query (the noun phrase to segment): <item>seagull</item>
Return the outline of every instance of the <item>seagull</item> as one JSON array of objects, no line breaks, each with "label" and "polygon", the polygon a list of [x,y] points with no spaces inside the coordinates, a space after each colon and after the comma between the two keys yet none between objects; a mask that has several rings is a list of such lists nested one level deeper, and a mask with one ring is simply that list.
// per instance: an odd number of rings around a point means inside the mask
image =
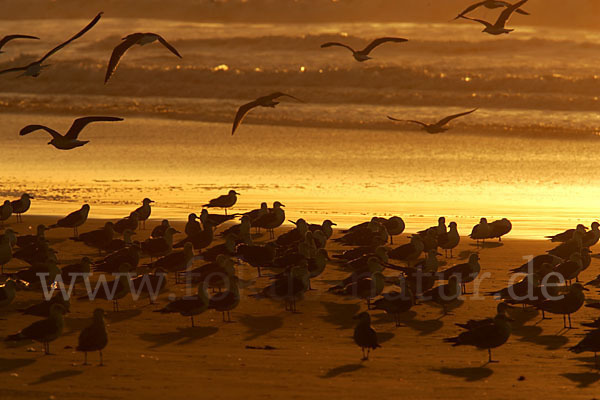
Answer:
[{"label": "seagull", "polygon": [[397,327],[401,326],[400,321],[400,314],[407,312],[414,304],[414,296],[411,290],[406,286],[405,291],[401,292],[392,291],[384,294],[378,299],[373,302],[373,310],[383,310],[387,313],[393,315],[396,326]]},{"label": "seagull", "polygon": [[484,25],[486,28],[482,31],[492,35],[496,35],[507,34],[515,30],[505,28],[505,26],[513,12],[517,10],[524,4],[529,0],[522,0],[504,9],[494,24],[488,22],[480,19],[476,19],[460,15],[461,18],[470,20],[478,22]]},{"label": "seagull", "polygon": [[13,209],[13,213],[16,214],[17,222],[23,222],[22,218],[22,214],[28,211],[31,205],[31,201],[34,197],[27,193],[23,193],[19,199],[11,202],[12,207]]},{"label": "seagull", "polygon": [[158,41],[176,56],[182,58],[178,51],[161,36],[154,33],[146,32],[148,33],[134,33],[122,38],[122,42],[114,48],[109,61],[104,82],[106,84],[116,69],[122,57],[127,50],[136,44],[141,46]]},{"label": "seagull", "polygon": [[151,208],[150,204],[155,202],[154,201],[148,198],[144,198],[142,202],[142,206],[138,207],[134,212],[138,214],[138,219],[142,224],[144,230],[145,228],[145,221],[150,218],[151,212]]},{"label": "seagull", "polygon": [[[7,35],[3,37],[0,41],[0,49],[1,49],[10,41],[17,39],[33,39],[38,40],[41,38],[34,36],[18,34],[14,34],[12,35]],[[0,50],[0,54],[5,52]]]},{"label": "seagull", "polygon": [[43,69],[49,65],[41,65],[44,61],[70,43],[83,35],[93,27],[100,19],[103,13],[104,12],[100,12],[90,23],[74,36],[65,42],[57,46],[44,55],[42,58],[29,64],[29,65],[22,67],[11,68],[4,70],[0,71],[0,74],[8,73],[11,72],[24,71],[21,76],[30,76],[35,77],[39,76]]},{"label": "seagull", "polygon": [[231,134],[233,135],[240,124],[248,112],[254,108],[259,106],[264,107],[269,107],[273,108],[281,102],[275,101],[275,99],[284,96],[289,97],[298,101],[303,103],[303,101],[291,95],[280,92],[276,92],[265,96],[260,97],[255,100],[241,106],[238,110],[235,117]]},{"label": "seagull", "polygon": [[212,199],[206,204],[201,207],[210,208],[215,207],[219,208],[223,208],[225,210],[225,214],[227,214],[227,208],[233,207],[237,201],[237,197],[241,194],[233,190],[229,190],[228,194],[219,196],[219,197]]},{"label": "seagull", "polygon": [[431,134],[435,134],[444,132],[450,129],[447,125],[450,121],[456,118],[470,114],[476,111],[478,108],[473,109],[473,110],[448,116],[442,119],[434,124],[427,124],[419,121],[413,120],[405,120],[399,119],[389,116],[387,118],[393,121],[400,122],[409,122],[421,125],[423,128],[423,130]]},{"label": "seagull", "polygon": [[[356,344],[362,349],[363,355],[363,361],[368,359],[370,351],[381,347],[378,342],[377,333],[371,326],[371,318],[368,312],[362,312],[352,318],[360,320],[355,328],[353,337]],[[367,349],[366,356],[365,353],[365,349]]]},{"label": "seagull", "polygon": [[90,209],[90,207],[88,204],[84,204],[80,209],[71,213],[64,218],[58,220],[56,224],[51,225],[49,228],[50,229],[58,227],[69,228],[74,228],[74,236],[77,237],[78,233],[77,227],[83,225],[87,220]]},{"label": "seagull", "polygon": [[183,316],[190,316],[192,327],[194,327],[194,316],[202,313],[208,309],[209,303],[209,299],[203,283],[198,285],[198,291],[196,296],[188,296],[173,300],[160,310],[156,310],[153,312],[166,313],[178,313]]},{"label": "seagull", "polygon": [[46,319],[37,321],[15,334],[11,335],[6,338],[6,341],[34,340],[42,343],[44,347],[44,351],[46,355],[50,355],[49,343],[55,340],[62,334],[64,323],[63,315],[64,313],[64,308],[59,304],[54,304],[50,309],[50,316]]},{"label": "seagull", "polygon": [[20,136],[26,135],[37,130],[46,130],[53,138],[48,144],[53,146],[58,149],[63,150],[69,150],[86,144],[90,141],[82,141],[78,140],[78,136],[82,129],[88,124],[93,122],[108,121],[123,121],[123,118],[116,117],[96,116],[92,116],[88,117],[83,117],[75,120],[65,135],[62,135],[56,131],[44,125],[29,125],[20,130]]},{"label": "seagull", "polygon": [[458,325],[468,330],[455,337],[444,339],[444,342],[450,343],[454,346],[469,345],[488,350],[488,362],[493,363],[491,349],[501,346],[507,341],[511,334],[511,327],[509,322],[513,321],[505,315],[503,310],[499,308],[498,313],[493,319],[478,321],[471,321],[474,323],[470,323]]},{"label": "seagull", "polygon": [[455,275],[462,287],[462,294],[466,294],[466,283],[474,281],[481,271],[481,267],[479,263],[479,255],[476,253],[471,254],[467,263],[458,264],[452,267],[445,270],[440,273],[441,279],[446,280]]},{"label": "seagull", "polygon": [[4,226],[4,221],[8,220],[12,214],[13,210],[12,205],[10,200],[5,200],[3,204],[0,207],[0,227],[3,228]]},{"label": "seagull", "polygon": [[335,46],[343,47],[351,51],[356,61],[363,62],[373,58],[369,56],[370,52],[374,50],[378,46],[385,43],[390,42],[400,43],[401,42],[407,42],[409,39],[390,37],[382,37],[374,40],[362,50],[355,50],[349,46],[345,44],[337,42],[330,42],[324,43],[319,47],[324,48]]},{"label": "seagull", "polygon": [[[230,277],[232,278],[227,279],[229,288],[224,292],[218,294],[210,298],[208,308],[213,309],[219,312],[222,312],[223,322],[233,322],[230,315],[230,311],[236,308],[239,304],[240,300],[240,296],[238,288],[238,278],[235,276]],[[227,319],[225,319],[225,313],[227,313]]]},{"label": "seagull", "polygon": [[[455,20],[460,18],[474,10],[482,6],[490,9],[494,9],[502,7],[506,8],[511,6],[511,3],[505,1],[493,0],[486,0],[474,4],[470,6],[463,11],[456,17],[453,19]],[[529,13],[518,8],[515,12],[525,15],[530,15]]]},{"label": "seagull", "polygon": [[69,298],[64,299],[63,293],[58,292],[49,300],[44,300],[41,302],[32,305],[26,308],[17,309],[21,314],[25,315],[29,315],[41,317],[47,317],[50,315],[50,311],[53,304],[60,304],[64,309],[66,314],[70,312],[70,302]]},{"label": "seagull", "polygon": [[83,365],[88,365],[87,360],[87,353],[93,351],[98,351],[100,358],[100,366],[104,365],[103,364],[102,350],[107,346],[108,340],[104,318],[105,313],[103,309],[98,308],[93,311],[93,319],[92,324],[83,329],[80,333],[76,350],[79,351],[84,352],[85,356]]}]

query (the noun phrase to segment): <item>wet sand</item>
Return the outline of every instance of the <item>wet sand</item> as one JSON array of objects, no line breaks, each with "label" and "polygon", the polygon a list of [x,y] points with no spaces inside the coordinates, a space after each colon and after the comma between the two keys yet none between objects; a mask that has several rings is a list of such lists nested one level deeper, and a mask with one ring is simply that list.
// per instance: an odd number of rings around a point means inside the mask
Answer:
[{"label": "wet sand", "polygon": [[[360,362],[361,351],[353,342],[354,314],[367,308],[364,302],[326,293],[329,281],[346,276],[335,264],[330,264],[324,274],[313,281],[313,288],[298,305],[299,314],[284,312],[282,304],[247,297],[255,287],[267,286],[269,278],[260,278],[249,288],[243,289],[241,305],[231,313],[235,323],[222,323],[220,313],[208,311],[196,318],[197,327],[191,329],[189,318],[151,312],[165,305],[169,291],[180,294],[184,287],[172,284],[156,305],[149,305],[147,300],[133,302],[129,296],[120,302],[121,312],[114,313],[109,302],[72,301],[63,336],[50,344],[54,355],[44,356],[38,343],[0,344],[0,398],[5,399],[38,398],[74,399],[143,398],[187,399],[192,397],[217,399],[241,396],[247,398],[381,398],[434,399],[471,398],[503,399],[547,398],[594,398],[600,373],[593,369],[593,354],[574,355],[565,349],[577,342],[583,329],[564,332],[560,315],[542,323],[537,312],[514,311],[513,334],[507,343],[492,354],[501,363],[486,365],[487,353],[468,347],[453,348],[441,340],[461,332],[453,323],[495,315],[496,303],[493,299],[473,300],[467,296],[454,314],[441,318],[441,309],[426,305],[419,305],[403,316],[403,327],[396,328],[391,318],[378,311],[372,311],[373,323],[383,347],[371,353],[370,361]],[[481,292],[506,286],[509,269],[522,264],[524,256],[539,254],[552,247],[550,242],[514,239],[509,238],[480,251],[482,270],[492,275],[481,283]],[[107,310],[109,343],[104,352],[105,367],[97,367],[97,354],[88,355],[93,366],[82,367],[83,355],[74,351],[79,331],[89,323],[92,310],[99,306]],[[40,299],[40,295],[19,291],[15,303],[0,311],[0,338],[26,326],[38,318],[20,315],[15,310]],[[58,251],[61,264],[78,259],[83,255],[97,256],[94,250],[67,239],[73,232],[69,229],[57,229],[47,233],[52,245]],[[11,226],[23,235],[40,223],[53,223],[54,218],[25,215],[25,223]],[[475,248],[472,241],[463,236],[456,252],[462,259]],[[256,270],[243,264],[236,267],[238,276],[246,280],[256,278]],[[597,315],[597,311],[582,309],[574,317],[574,326]],[[589,269],[581,275],[584,280],[596,276],[598,262],[595,257]],[[84,232],[103,225],[103,220],[90,220],[79,231]],[[142,240],[151,232],[139,230],[135,239]],[[273,350],[251,349],[245,346],[273,346]],[[21,264],[13,259],[8,269],[16,269]],[[330,253],[340,249],[330,241]],[[404,234],[394,243],[407,243]],[[446,261],[451,265],[460,261],[456,258]],[[183,223],[175,223],[176,228],[183,228]],[[148,229],[159,222],[147,223]]]}]

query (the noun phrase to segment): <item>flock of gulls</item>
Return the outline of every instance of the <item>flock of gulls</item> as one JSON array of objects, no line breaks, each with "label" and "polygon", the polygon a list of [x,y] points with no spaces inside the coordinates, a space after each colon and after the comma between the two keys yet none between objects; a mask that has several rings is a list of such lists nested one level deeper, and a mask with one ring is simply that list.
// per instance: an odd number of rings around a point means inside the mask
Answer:
[{"label": "flock of gulls", "polygon": [[[166,220],[153,227],[148,238],[140,242],[131,239],[137,230],[144,228],[151,215],[152,200],[147,198],[126,217],[95,230],[78,232],[88,219],[90,206],[86,204],[48,227],[40,224],[35,235],[20,235],[9,226],[0,236],[0,261],[4,282],[0,287],[0,308],[10,307],[21,291],[43,292],[69,284],[83,285],[87,292],[77,299],[98,302],[109,301],[118,313],[120,300],[131,294],[145,295],[153,303],[166,291],[169,281],[198,288],[196,293],[180,298],[170,298],[155,311],[159,313],[177,313],[189,319],[192,326],[196,317],[209,310],[222,313],[223,321],[232,322],[231,313],[241,303],[240,287],[253,289],[252,298],[279,301],[289,312],[296,312],[306,292],[313,290],[311,282],[334,264],[349,274],[326,290],[343,298],[363,299],[367,310],[356,315],[355,342],[362,350],[363,359],[368,359],[370,351],[380,347],[377,332],[372,328],[370,310],[381,310],[391,315],[397,326],[401,326],[402,315],[419,303],[435,303],[446,316],[483,270],[479,253],[472,253],[466,261],[441,270],[440,250],[450,259],[461,239],[456,222],[448,223],[442,216],[436,225],[412,234],[408,243],[394,245],[394,237],[404,233],[406,223],[399,217],[375,218],[342,231],[334,231],[335,223],[329,220],[314,225],[302,219],[292,222],[296,226],[276,236],[276,231],[286,220],[284,205],[277,201],[244,213],[226,213],[237,201],[238,192],[231,190],[205,204],[200,214],[190,213],[183,233],[179,232]],[[558,244],[555,248],[510,271],[524,276],[520,281],[487,294],[498,300],[497,310],[491,317],[457,324],[464,331],[444,340],[454,346],[471,346],[488,351],[488,361],[492,362],[492,350],[506,343],[511,334],[511,314],[527,307],[541,310],[544,320],[547,314],[562,315],[565,329],[572,329],[572,317],[585,303],[586,286],[600,287],[600,277],[583,286],[577,277],[591,265],[590,248],[600,240],[600,225],[594,221],[589,229],[582,225],[548,238]],[[71,310],[71,300],[58,290],[51,298],[19,311],[42,319],[7,337],[8,341],[34,340],[43,344],[45,353],[50,354],[50,343],[62,335],[63,315]],[[504,1],[486,0],[470,6],[456,17],[480,23],[485,26],[484,32],[495,36],[513,31],[505,26],[513,12],[528,15],[521,7],[529,0],[522,0],[512,4]],[[98,258],[83,256],[79,262],[59,268],[58,255],[47,239],[47,232],[59,228],[73,229],[73,240],[98,251]],[[43,129],[52,136],[51,145],[62,150],[69,150],[89,143],[78,139],[80,133],[89,123],[123,121],[118,117],[91,116],[76,119],[64,135],[44,125],[28,125],[21,130],[20,136]],[[155,33],[133,33],[124,37],[110,55],[104,83],[108,82],[128,49],[135,45],[143,46],[157,41],[179,58],[181,54],[161,36]],[[93,311],[92,323],[80,332],[77,350],[85,353],[99,351],[102,364],[102,352],[108,343],[103,308]],[[20,72],[25,76],[37,77],[48,65],[44,64],[49,58],[93,28],[102,17],[100,12],[86,27],[30,64],[2,70],[0,74]],[[468,237],[485,247],[485,240],[499,240],[511,231],[512,225],[507,218],[491,222],[483,217]],[[22,215],[30,209],[32,196],[24,193],[20,199],[4,202],[0,208],[0,223],[4,229],[13,214],[17,224],[22,223]],[[257,107],[275,107],[282,96],[303,101],[284,92],[276,92],[240,106],[231,129],[233,135],[248,112]],[[350,50],[355,60],[364,63],[375,48],[383,44],[406,42],[403,38],[385,37],[374,40],[361,51],[339,42],[324,43],[321,48],[342,47]],[[580,343],[569,349],[575,352],[600,352],[600,318],[585,325],[591,329]],[[434,124],[388,117],[392,120],[419,124],[430,134],[446,131],[451,120],[473,113],[475,109],[446,117]],[[495,23],[469,17],[468,13],[479,7],[503,8]],[[243,281],[235,271],[241,263],[256,268],[257,280]],[[89,279],[114,274],[114,278],[90,292]],[[9,35],[0,40],[0,49],[14,39],[40,40],[29,35]],[[5,269],[12,259],[22,260],[31,266],[17,271]],[[326,247],[331,241],[347,250],[334,254]],[[267,230],[268,240],[257,243],[254,239],[261,230]],[[212,208],[224,209],[224,214],[209,213]]]},{"label": "flock of gulls", "polygon": [[[470,6],[459,14],[455,19],[465,19],[481,23],[485,26],[483,32],[493,35],[508,34],[514,30],[505,27],[513,13],[530,14],[520,8],[529,0],[521,0],[513,4],[504,1],[492,0],[486,0]],[[178,50],[159,34],[148,32],[136,32],[123,37],[121,43],[115,47],[109,59],[104,81],[107,84],[126,52],[134,45],[144,46],[157,41],[176,56],[182,58]],[[112,117],[93,116],[78,119],[66,135],[62,136],[50,128],[40,125],[30,125],[21,130],[20,135],[24,135],[37,130],[44,130],[52,135],[53,140],[48,143],[61,150],[69,150],[89,143],[77,139],[79,133],[86,123],[77,121],[121,121],[122,118]],[[68,40],[56,46],[39,59],[25,66],[13,67],[0,71],[0,75],[15,72],[22,72],[21,76],[38,77],[48,65],[43,63],[60,50],[82,36],[96,25],[104,14],[100,12],[89,24]],[[274,108],[280,103],[276,100],[282,97],[287,97],[303,103],[303,101],[294,96],[281,92],[274,92],[240,106],[235,116],[231,133],[233,135],[247,114],[256,107],[267,107]],[[363,62],[372,59],[371,52],[379,46],[388,43],[405,43],[409,39],[394,37],[382,37],[374,40],[361,50],[356,50],[346,44],[338,42],[329,42],[322,44],[320,48],[340,47],[348,49],[356,61]],[[399,119],[388,116],[391,121],[414,123],[421,125],[425,131],[431,134],[442,133],[450,128],[446,125],[453,119],[471,114],[477,109],[446,117],[434,124],[429,124],[413,120]],[[468,17],[467,14],[480,7],[485,7],[490,9],[504,8],[495,23]],[[0,49],[10,41],[18,39],[29,39],[40,40],[36,36],[14,34],[5,36],[0,42]]]},{"label": "flock of gulls", "polygon": [[[184,285],[189,295],[177,298],[170,294],[154,313],[176,313],[188,318],[193,328],[195,317],[209,310],[222,313],[223,322],[232,322],[231,313],[244,299],[239,288],[251,290],[248,297],[257,300],[268,299],[282,304],[286,311],[295,313],[307,292],[316,289],[310,284],[330,267],[346,272],[347,277],[329,282],[326,292],[334,296],[364,301],[367,310],[358,314],[354,338],[366,361],[371,351],[380,347],[377,334],[371,325],[371,311],[382,311],[390,315],[397,327],[402,325],[403,315],[419,304],[427,303],[440,308],[442,318],[461,305],[461,296],[467,294],[467,286],[472,284],[475,292],[477,280],[486,269],[481,266],[480,251],[472,252],[463,261],[442,269],[454,256],[452,252],[461,241],[457,223],[439,217],[438,224],[409,235],[410,242],[394,246],[394,238],[404,233],[406,226],[401,216],[376,217],[344,230],[334,230],[336,224],[327,218],[320,224],[312,224],[301,218],[293,222],[292,229],[281,228],[286,219],[283,203],[277,201],[243,213],[227,213],[237,202],[240,192],[231,191],[205,203],[199,214],[191,213],[182,233],[165,220],[152,227],[149,237],[142,241],[132,240],[137,231],[143,230],[152,213],[152,200],[147,198],[125,218],[107,222],[100,228],[79,233],[89,217],[90,207],[87,203],[50,226],[39,225],[35,235],[19,235],[11,227],[5,228],[0,238],[0,264],[5,282],[0,287],[0,308],[9,308],[21,291],[45,294],[44,300],[18,311],[43,318],[7,337],[7,341],[35,340],[42,343],[46,354],[50,354],[50,343],[62,335],[63,315],[71,310],[71,296],[81,301],[112,302],[113,312],[120,312],[119,301],[131,295],[135,301],[144,296],[154,305],[171,284]],[[511,314],[521,312],[521,307],[540,310],[544,321],[549,313],[563,316],[564,329],[572,329],[572,315],[584,306],[586,286],[600,288],[600,276],[583,286],[577,277],[591,265],[590,248],[600,240],[600,223],[593,222],[590,228],[580,225],[547,238],[557,246],[508,272],[520,275],[520,280],[485,294],[498,300],[496,314],[488,318],[457,324],[464,332],[444,340],[454,346],[471,346],[488,351],[488,362],[494,362],[491,350],[504,344],[511,335]],[[47,232],[58,228],[73,229],[70,239],[98,252],[97,258],[83,253],[80,261],[59,267],[59,254],[51,247]],[[97,351],[101,353],[108,343],[103,308],[96,308],[93,313],[91,325],[80,332],[77,350],[85,353]],[[512,230],[512,223],[506,218],[490,222],[482,217],[468,235],[476,248],[490,246],[489,241],[500,240]],[[3,225],[14,215],[16,228],[30,208],[32,196],[24,193],[19,199],[5,202],[0,208]],[[600,352],[600,322],[599,318],[582,324],[591,329],[580,343],[569,349],[575,352]],[[256,278],[245,280],[238,276],[242,265],[256,270]],[[27,268],[7,270],[12,258],[29,263]],[[224,210],[223,214],[209,212],[213,207]],[[446,263],[439,260],[441,249],[445,252]],[[586,306],[600,309],[600,301]],[[267,230],[266,240],[260,230]],[[336,251],[327,246],[334,243]]]}]

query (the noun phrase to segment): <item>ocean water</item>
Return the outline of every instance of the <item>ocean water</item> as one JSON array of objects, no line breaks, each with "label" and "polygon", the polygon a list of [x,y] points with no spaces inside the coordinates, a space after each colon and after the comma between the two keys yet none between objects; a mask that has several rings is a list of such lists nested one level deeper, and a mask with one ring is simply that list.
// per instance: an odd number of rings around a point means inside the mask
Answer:
[{"label": "ocean water", "polygon": [[[103,18],[92,31],[48,60],[51,66],[37,79],[0,75],[0,94],[2,154],[0,158],[0,196],[13,197],[26,190],[37,196],[32,213],[57,215],[78,207],[83,200],[92,203],[92,217],[121,217],[146,195],[157,201],[155,217],[183,218],[209,199],[233,187],[242,193],[236,210],[256,208],[261,201],[282,201],[292,219],[302,216],[316,222],[328,216],[343,227],[376,215],[399,215],[406,219],[409,232],[433,225],[440,214],[457,221],[463,234],[481,217],[513,219],[513,236],[534,238],[583,222],[587,224],[596,219],[600,180],[596,171],[600,148],[600,71],[600,33],[595,31],[555,29],[516,25],[516,32],[502,38],[482,34],[480,25],[464,22],[437,24],[218,24]],[[88,23],[84,20],[28,21],[42,40],[13,42],[0,57],[0,68],[26,64]],[[91,143],[73,151],[59,151],[47,145],[49,135],[39,132],[20,138],[18,132],[26,124],[43,124],[65,132],[74,118],[84,115],[123,115],[125,122],[90,124],[80,136]],[[157,43],[129,50],[108,85],[102,83],[110,51],[127,32],[150,30],[161,34],[182,52],[181,61]],[[285,99],[276,109],[255,109],[232,138],[231,122],[239,104],[280,89],[304,100],[304,104]],[[383,45],[372,54],[376,59],[358,64],[344,48],[319,49],[319,44],[336,39],[360,47],[376,36],[405,36],[409,43]],[[453,129],[442,135],[427,135],[415,126],[389,121],[386,116],[434,121],[446,115],[478,107],[478,111],[451,124]],[[7,31],[17,29],[24,21],[5,23]],[[484,11],[479,15],[490,19],[493,12]]]}]

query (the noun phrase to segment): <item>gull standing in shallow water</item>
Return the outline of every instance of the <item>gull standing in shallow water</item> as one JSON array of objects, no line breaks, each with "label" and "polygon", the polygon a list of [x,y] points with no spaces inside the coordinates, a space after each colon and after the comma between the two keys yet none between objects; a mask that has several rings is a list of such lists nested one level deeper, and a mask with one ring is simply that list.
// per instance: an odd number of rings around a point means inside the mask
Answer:
[{"label": "gull standing in shallow water", "polygon": [[57,46],[44,55],[42,58],[29,64],[29,65],[23,67],[19,67],[11,68],[0,71],[0,74],[8,73],[10,72],[25,71],[19,76],[30,76],[35,77],[39,76],[43,69],[49,65],[41,65],[44,61],[70,43],[83,35],[93,27],[100,19],[103,13],[101,11],[90,23],[79,32],[71,38],[65,42]]},{"label": "gull standing in shallow water", "polygon": [[146,32],[148,33],[134,33],[122,38],[122,42],[114,48],[109,61],[104,82],[106,84],[116,69],[122,57],[127,50],[136,44],[141,46],[158,41],[165,47],[175,55],[180,58],[182,58],[178,51],[161,36],[154,33]]},{"label": "gull standing in shallow water", "polygon": [[436,123],[432,124],[423,123],[423,122],[415,120],[407,120],[397,119],[393,117],[389,116],[387,118],[393,121],[400,122],[408,122],[418,124],[422,126],[423,130],[431,134],[435,134],[444,132],[450,129],[447,125],[450,121],[456,118],[470,114],[476,111],[478,108],[473,109],[473,110],[449,116],[442,119]]},{"label": "gull standing in shallow water", "polygon": [[[486,0],[474,4],[468,7],[457,16],[454,20],[458,19],[469,13],[482,6],[490,9],[494,9],[502,7],[509,8],[512,4],[506,1],[494,0]],[[515,12],[525,15],[530,15],[529,13],[518,8]]]},{"label": "gull standing in shallow water", "polygon": [[18,135],[23,136],[38,130],[46,130],[53,138],[48,144],[53,146],[58,149],[63,150],[68,150],[85,145],[90,141],[82,141],[78,140],[78,136],[83,128],[90,123],[94,122],[109,121],[111,122],[116,121],[123,121],[123,118],[116,117],[96,116],[92,116],[88,117],[83,117],[75,120],[65,135],[63,135],[52,129],[43,125],[31,125],[25,126]]},{"label": "gull standing in shallow water", "polygon": [[351,47],[345,44],[337,42],[330,42],[324,43],[319,47],[324,48],[335,46],[343,47],[351,51],[355,60],[359,62],[363,62],[372,59],[372,57],[369,57],[370,52],[380,45],[389,42],[396,42],[394,43],[407,42],[408,39],[392,37],[382,37],[374,40],[362,50],[355,50]]},{"label": "gull standing in shallow water", "polygon": [[0,41],[0,53],[5,53],[1,49],[10,41],[17,39],[34,39],[38,40],[41,38],[34,36],[18,34],[14,34],[12,35],[7,35],[3,37]]},{"label": "gull standing in shallow water", "polygon": [[253,101],[240,106],[236,114],[233,125],[231,134],[233,135],[240,124],[248,112],[254,108],[259,106],[264,107],[269,107],[273,108],[281,102],[275,101],[275,99],[284,96],[289,97],[298,101],[303,103],[303,101],[291,95],[286,94],[281,92],[277,92],[261,97],[260,97]]},{"label": "gull standing in shallow water", "polygon": [[481,31],[492,35],[496,35],[507,34],[515,30],[513,29],[507,29],[505,26],[513,12],[517,10],[524,4],[529,0],[522,0],[508,7],[504,10],[502,12],[495,23],[493,24],[484,20],[467,17],[463,15],[460,15],[461,18],[470,20],[478,22],[484,25],[485,29]]}]

